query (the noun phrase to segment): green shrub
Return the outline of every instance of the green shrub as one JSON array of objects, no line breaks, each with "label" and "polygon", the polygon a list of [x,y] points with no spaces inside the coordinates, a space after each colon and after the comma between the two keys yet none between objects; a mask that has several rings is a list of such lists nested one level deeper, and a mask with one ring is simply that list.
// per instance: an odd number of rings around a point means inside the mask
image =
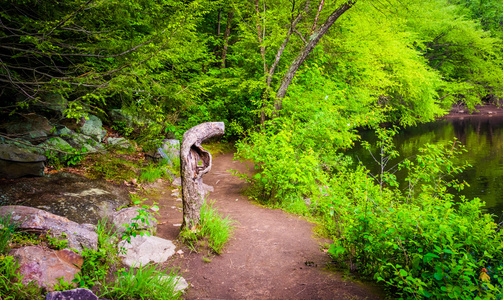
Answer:
[{"label": "green shrub", "polygon": [[232,222],[228,217],[224,217],[217,212],[212,203],[208,203],[205,201],[201,208],[201,217],[200,224],[194,229],[185,228],[181,231],[180,236],[183,241],[189,244],[189,245],[193,250],[197,250],[196,244],[199,240],[199,245],[207,243],[209,248],[216,253],[220,254],[231,235],[233,230]]},{"label": "green shrub", "polygon": [[74,281],[79,287],[88,288],[92,288],[96,285],[98,285],[102,291],[104,286],[106,286],[106,281],[111,270],[115,268],[118,262],[117,238],[113,232],[113,229],[108,226],[106,221],[102,220],[97,224],[98,246],[97,250],[86,248],[82,250],[81,255],[83,256],[84,260],[81,270],[75,277]]},{"label": "green shrub", "polygon": [[444,146],[426,146],[414,161],[407,160],[400,166],[409,170],[408,189],[403,192],[397,187],[376,182],[368,176],[364,168],[342,171],[333,178],[328,197],[320,205],[326,228],[334,239],[334,243],[329,250],[335,260],[360,274],[384,283],[389,287],[391,292],[405,299],[415,298],[448,299],[501,299],[503,279],[501,275],[503,270],[503,234],[491,215],[483,213],[483,204],[478,198],[470,201],[464,199],[459,203],[454,202],[454,197],[448,189],[461,189],[464,184],[450,179],[452,175],[462,171],[463,166],[454,166],[452,159],[458,152],[456,144],[452,143]]},{"label": "green shrub", "polygon": [[68,244],[67,236],[66,233],[62,233],[59,237],[51,237],[49,234],[45,235],[45,240],[46,238],[49,247],[56,250],[59,250],[67,248]]},{"label": "green shrub", "polygon": [[[317,119],[316,114],[306,117],[306,122],[315,118],[320,122],[309,127],[316,133],[324,128],[329,131],[326,139],[311,138],[305,122],[289,122],[287,116],[274,119],[274,124],[268,124],[259,132],[253,132],[243,141],[238,144],[238,158],[253,160],[259,172],[250,177],[245,176],[252,184],[251,195],[262,203],[279,207],[295,213],[310,216],[323,225],[323,231],[335,241],[328,251],[339,265],[366,277],[385,284],[392,295],[406,299],[416,298],[447,299],[502,299],[503,272],[503,234],[492,216],[484,213],[483,204],[479,199],[456,201],[453,192],[462,189],[466,183],[453,180],[454,176],[462,172],[466,165],[455,165],[456,156],[462,150],[456,141],[449,144],[436,146],[426,145],[414,159],[405,159],[398,168],[408,171],[405,188],[400,188],[392,171],[388,172],[387,161],[397,155],[391,140],[397,129],[389,130],[378,129],[377,134],[380,140],[374,149],[380,152],[374,157],[381,166],[381,174],[371,175],[363,165],[353,166],[349,160],[333,150],[346,144],[340,138],[351,139],[351,130],[346,131],[338,125],[325,126],[333,116],[326,116],[325,120]],[[341,132],[333,132],[338,127]]]}]

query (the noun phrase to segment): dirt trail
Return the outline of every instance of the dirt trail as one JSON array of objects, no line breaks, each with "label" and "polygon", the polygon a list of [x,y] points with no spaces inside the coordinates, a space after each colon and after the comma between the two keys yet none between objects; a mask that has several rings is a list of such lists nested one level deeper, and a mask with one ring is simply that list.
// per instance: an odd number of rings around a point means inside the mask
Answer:
[{"label": "dirt trail", "polygon": [[[237,222],[234,236],[220,256],[214,256],[209,264],[202,260],[208,253],[190,253],[186,250],[184,255],[175,260],[175,264],[180,265],[184,276],[192,286],[186,295],[185,299],[382,299],[382,294],[374,288],[342,279],[340,274],[325,270],[324,267],[330,260],[328,256],[320,250],[320,240],[313,237],[312,224],[282,211],[259,207],[240,194],[247,183],[226,171],[230,169],[246,171],[245,165],[232,160],[232,154],[225,154],[213,159],[212,171],[203,178],[205,183],[213,186],[215,191],[210,194],[209,199],[214,200],[219,211]],[[158,229],[158,236],[165,238],[175,238],[179,228],[172,225],[181,222],[180,202],[171,201],[161,211],[161,216],[168,212],[168,218],[162,219]]]}]

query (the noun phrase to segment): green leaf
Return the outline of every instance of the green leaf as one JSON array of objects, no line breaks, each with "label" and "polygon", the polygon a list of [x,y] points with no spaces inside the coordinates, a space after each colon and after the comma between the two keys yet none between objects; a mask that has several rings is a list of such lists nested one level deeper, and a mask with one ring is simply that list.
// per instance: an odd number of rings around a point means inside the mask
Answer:
[{"label": "green leaf", "polygon": [[403,269],[400,269],[399,272],[402,277],[403,277],[407,276],[408,272]]},{"label": "green leaf", "polygon": [[443,277],[443,273],[438,273],[438,272],[434,274],[434,278],[437,280],[442,280],[444,276]]}]

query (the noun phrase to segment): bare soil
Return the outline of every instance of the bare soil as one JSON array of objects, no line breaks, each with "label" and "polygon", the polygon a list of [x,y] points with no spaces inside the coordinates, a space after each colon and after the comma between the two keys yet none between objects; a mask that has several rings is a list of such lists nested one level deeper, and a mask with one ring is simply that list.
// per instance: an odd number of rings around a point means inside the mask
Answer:
[{"label": "bare soil", "polygon": [[[371,285],[344,279],[342,273],[328,270],[331,261],[328,255],[322,251],[321,244],[329,241],[314,237],[313,231],[314,225],[302,219],[279,210],[262,207],[251,202],[242,193],[247,184],[232,174],[227,170],[233,169],[243,172],[247,170],[244,164],[232,160],[232,154],[225,154],[213,159],[212,171],[203,178],[204,183],[214,186],[215,191],[210,194],[209,199],[216,201],[215,206],[222,214],[227,215],[236,222],[234,235],[222,254],[217,256],[205,252],[195,253],[180,244],[185,253],[177,256],[171,265],[180,266],[182,274],[190,284],[190,288],[186,294],[184,299],[383,299],[384,295],[380,289]],[[182,223],[181,203],[168,190],[158,198],[161,206],[157,236],[164,238],[174,240],[179,232],[179,227],[172,225]]]}]

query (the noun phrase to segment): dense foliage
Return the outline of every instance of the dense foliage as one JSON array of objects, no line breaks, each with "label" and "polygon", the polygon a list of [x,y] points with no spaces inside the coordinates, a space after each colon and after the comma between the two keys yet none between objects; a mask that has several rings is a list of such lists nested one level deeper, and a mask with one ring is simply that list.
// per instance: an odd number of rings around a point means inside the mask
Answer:
[{"label": "dense foliage", "polygon": [[[396,158],[398,152],[393,147],[392,137],[397,131],[377,129],[380,140],[376,145],[366,145],[382,168],[379,174],[371,174],[365,167],[334,151],[320,149],[316,144],[317,139],[301,136],[302,130],[288,132],[286,128],[261,142],[241,143],[238,148],[238,155],[246,159],[254,159],[261,172],[247,179],[254,184],[250,194],[261,202],[312,218],[322,226],[323,232],[335,241],[328,250],[339,266],[386,285],[391,293],[405,299],[500,299],[502,295],[502,224],[495,224],[495,217],[484,212],[483,204],[479,199],[455,201],[453,192],[462,189],[467,184],[453,179],[454,175],[462,172],[466,165],[454,163],[456,155],[462,150],[457,141],[444,145],[426,145],[414,159],[406,159],[397,167],[407,171],[406,186],[399,186],[392,167],[387,164],[391,158]],[[312,145],[309,150],[302,149],[305,145]],[[297,142],[297,131],[302,142]],[[325,144],[330,138],[318,142]]]},{"label": "dense foliage", "polygon": [[[456,148],[429,148],[415,161],[406,161],[401,167],[409,171],[410,189],[405,191],[394,184],[393,176],[384,171],[373,179],[362,166],[356,167],[336,151],[352,147],[358,137],[358,128],[377,128],[385,122],[404,126],[429,121],[444,114],[454,105],[466,106],[470,110],[483,101],[498,104],[503,91],[503,4],[497,0],[390,0],[386,1],[360,0],[335,1],[205,0],[77,0],[59,1],[37,0],[2,0],[0,7],[0,119],[35,111],[52,119],[68,118],[75,121],[89,112],[98,115],[121,134],[135,139],[146,148],[168,136],[180,137],[184,130],[205,121],[225,121],[227,139],[238,139],[238,157],[255,161],[259,172],[249,179],[253,184],[253,196],[259,201],[319,219],[335,242],[330,251],[336,260],[363,274],[385,283],[404,297],[462,298],[499,297],[501,264],[501,233],[489,215],[484,215],[477,199],[456,205],[446,188],[462,184],[450,182],[442,176],[461,170],[448,162]],[[388,133],[379,131],[382,138],[380,163],[386,165],[388,155],[394,155]],[[69,101],[62,115],[52,110],[54,95],[61,95]],[[118,108],[130,115],[132,122],[111,121],[111,110]],[[143,171],[145,181],[161,176],[153,167]],[[107,175],[112,171],[97,164],[95,171]]]},{"label": "dense foliage", "polygon": [[[185,129],[203,121],[222,120],[227,123],[227,137],[240,137],[248,129],[279,113],[275,95],[302,52],[309,52],[307,59],[295,70],[292,83],[287,88],[286,98],[294,96],[292,84],[298,86],[297,90],[328,86],[333,95],[320,92],[315,101],[324,101],[324,96],[338,97],[347,88],[360,96],[351,99],[351,105],[362,106],[371,104],[383,108],[392,121],[408,124],[429,120],[443,113],[454,102],[467,104],[472,108],[484,99],[496,99],[502,92],[501,25],[503,10],[499,1],[443,0],[381,2],[368,0],[339,2],[335,1],[306,2],[276,1],[166,1],[162,0],[118,1],[108,0],[92,1],[76,0],[60,2],[21,0],[9,0],[2,3],[0,10],[0,77],[2,114],[23,113],[30,108],[47,109],[50,105],[50,98],[55,92],[70,100],[64,116],[78,119],[86,110],[104,116],[113,108],[122,108],[134,115],[140,115],[153,121],[144,130],[149,137],[170,133],[178,136]],[[350,5],[312,49],[305,49],[333,13],[345,5]],[[123,132],[132,133],[123,125]]]}]

